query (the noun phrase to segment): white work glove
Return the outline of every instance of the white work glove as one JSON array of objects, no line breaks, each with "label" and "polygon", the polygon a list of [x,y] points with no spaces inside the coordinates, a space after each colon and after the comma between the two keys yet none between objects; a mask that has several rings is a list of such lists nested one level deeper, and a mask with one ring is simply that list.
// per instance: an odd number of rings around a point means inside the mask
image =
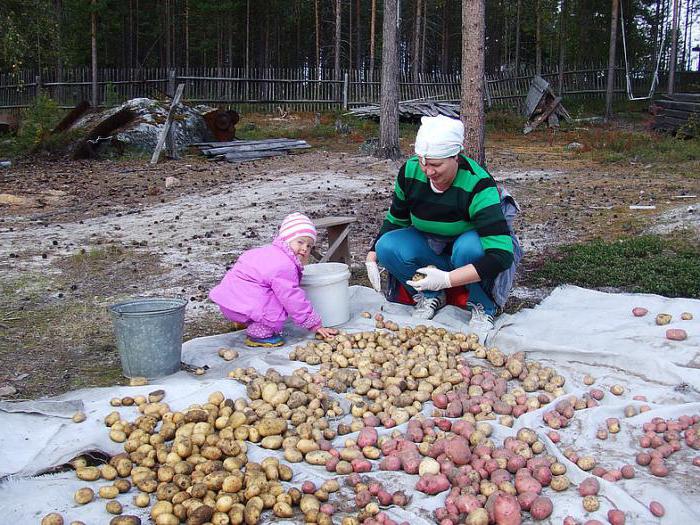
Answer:
[{"label": "white work glove", "polygon": [[368,278],[374,290],[381,293],[381,287],[380,272],[377,263],[370,261],[366,261],[365,264]]},{"label": "white work glove", "polygon": [[407,284],[419,292],[428,291],[438,291],[452,286],[450,280],[448,272],[432,267],[425,267],[417,270],[417,272],[426,275],[426,277],[422,279],[414,281],[412,280],[407,281]]}]

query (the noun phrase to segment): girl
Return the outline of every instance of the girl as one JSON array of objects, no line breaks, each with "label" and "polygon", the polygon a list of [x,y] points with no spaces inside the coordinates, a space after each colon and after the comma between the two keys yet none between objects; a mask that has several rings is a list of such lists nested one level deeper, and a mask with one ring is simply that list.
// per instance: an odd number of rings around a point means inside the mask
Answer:
[{"label": "girl", "polygon": [[221,283],[211,290],[208,297],[218,305],[226,318],[234,322],[247,324],[245,345],[253,347],[270,347],[283,346],[285,342],[280,333],[287,318],[291,317],[295,323],[324,337],[336,334],[337,330],[323,327],[319,316],[314,310],[300,286],[304,266],[307,262],[317,237],[316,228],[308,217],[300,213],[292,213],[283,220],[276,238],[272,243],[245,251],[224,277]]}]

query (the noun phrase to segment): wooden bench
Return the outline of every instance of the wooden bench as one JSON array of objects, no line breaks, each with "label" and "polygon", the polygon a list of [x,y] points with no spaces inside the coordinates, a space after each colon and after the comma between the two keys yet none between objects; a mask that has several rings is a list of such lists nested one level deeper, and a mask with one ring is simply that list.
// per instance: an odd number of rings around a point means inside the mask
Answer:
[{"label": "wooden bench", "polygon": [[316,219],[312,219],[318,231],[323,228],[327,229],[328,235],[329,248],[322,257],[315,247],[312,253],[321,263],[328,262],[340,262],[350,265],[350,253],[348,240],[351,224],[356,221],[356,217],[342,216],[331,216]]}]

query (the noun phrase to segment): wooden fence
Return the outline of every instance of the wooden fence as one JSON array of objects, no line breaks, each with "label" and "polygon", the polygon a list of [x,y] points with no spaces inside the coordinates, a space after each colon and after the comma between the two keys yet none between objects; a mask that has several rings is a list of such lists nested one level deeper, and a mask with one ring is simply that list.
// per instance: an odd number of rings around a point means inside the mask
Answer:
[{"label": "wooden fence", "polygon": [[[338,80],[331,69],[289,69],[199,68],[181,69],[147,68],[143,69],[99,69],[98,74],[98,99],[101,106],[114,106],[126,100],[139,97],[157,98],[174,92],[176,84],[186,82],[185,99],[194,104],[225,105],[253,105],[263,111],[278,107],[298,111],[333,110],[379,102],[380,94],[379,72],[356,70],[343,71]],[[11,74],[0,74],[0,110],[14,112],[31,105],[38,93],[43,93],[65,108],[71,108],[83,100],[91,100],[91,72],[89,68],[66,68],[59,72],[54,67],[38,71],[23,71]],[[403,76],[400,85],[400,100],[431,98],[455,102],[460,100],[460,76],[453,74],[432,73],[421,75],[418,83],[411,77]],[[488,75],[486,79],[486,100],[491,107],[520,110],[534,73],[534,69],[517,76],[503,73]],[[605,99],[607,67],[587,66],[565,71],[563,87],[564,104],[587,99]],[[651,71],[637,71],[633,76],[633,93],[637,96],[647,95],[651,80]],[[626,89],[624,68],[618,67],[615,72],[615,97],[625,98]],[[541,74],[558,91],[558,72],[554,70]]]}]

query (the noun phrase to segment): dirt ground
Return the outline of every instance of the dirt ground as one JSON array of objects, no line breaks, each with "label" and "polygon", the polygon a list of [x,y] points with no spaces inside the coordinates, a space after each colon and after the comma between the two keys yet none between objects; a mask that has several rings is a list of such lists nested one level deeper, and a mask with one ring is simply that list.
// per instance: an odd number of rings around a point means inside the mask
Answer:
[{"label": "dirt ground", "polygon": [[[362,261],[389,205],[394,177],[400,164],[358,154],[359,138],[345,135],[330,139],[308,140],[314,147],[306,153],[240,164],[209,162],[193,153],[177,161],[164,161],[153,168],[143,159],[25,162],[0,172],[0,394],[12,398],[35,398],[89,386],[101,386],[124,382],[106,306],[132,296],[177,295],[187,299],[186,338],[229,331],[206,294],[243,250],[270,241],[281,218],[291,211],[303,211],[312,216],[355,215],[351,238],[354,283],[366,284]],[[699,161],[676,165],[634,162],[607,164],[595,161],[589,153],[566,149],[567,144],[582,140],[576,131],[566,133],[500,134],[489,136],[487,147],[488,168],[497,180],[505,182],[522,207],[516,228],[527,253],[508,312],[533,305],[549,291],[533,289],[527,277],[558,245],[599,237],[607,239],[649,231],[667,231],[681,227],[700,232],[698,198],[678,198],[700,192],[698,179],[686,175],[700,170]],[[176,177],[179,183],[166,189],[165,178]],[[656,206],[652,209],[630,209],[630,205]],[[412,151],[410,142],[401,143],[404,152]]]}]

